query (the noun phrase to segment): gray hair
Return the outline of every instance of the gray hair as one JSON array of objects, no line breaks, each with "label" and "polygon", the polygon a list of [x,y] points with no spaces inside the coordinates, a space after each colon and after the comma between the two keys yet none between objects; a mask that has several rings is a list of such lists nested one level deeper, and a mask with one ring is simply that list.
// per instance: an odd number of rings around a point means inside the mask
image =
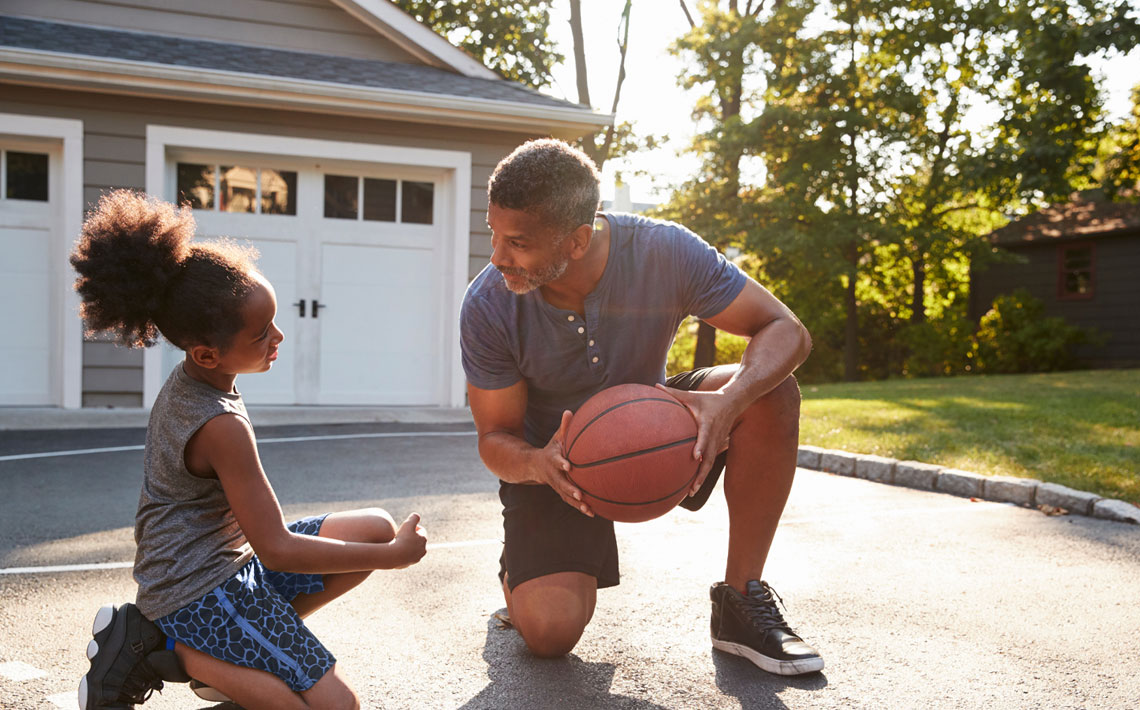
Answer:
[{"label": "gray hair", "polygon": [[499,207],[527,212],[536,216],[560,237],[583,224],[592,224],[600,203],[599,175],[595,163],[583,152],[558,139],[541,139],[529,141],[518,147],[498,164],[488,183],[488,200]]}]

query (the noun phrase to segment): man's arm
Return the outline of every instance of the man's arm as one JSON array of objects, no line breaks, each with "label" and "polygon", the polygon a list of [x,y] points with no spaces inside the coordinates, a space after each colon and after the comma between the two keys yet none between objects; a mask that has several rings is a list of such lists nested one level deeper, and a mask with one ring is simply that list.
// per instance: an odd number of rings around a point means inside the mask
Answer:
[{"label": "man's arm", "polygon": [[715,316],[704,320],[719,330],[750,338],[739,366],[731,380],[715,392],[688,392],[669,390],[672,394],[689,407],[698,421],[698,438],[694,448],[694,458],[704,459],[693,490],[697,490],[704,480],[720,448],[727,440],[734,422],[755,401],[785,381],[810,353],[811,341],[809,333],[790,310],[755,280],[749,278],[742,290],[728,306]]},{"label": "man's arm", "polygon": [[507,483],[549,485],[568,504],[591,516],[592,512],[582,500],[581,492],[569,481],[570,462],[563,456],[562,445],[571,417],[570,411],[564,411],[559,429],[544,448],[532,447],[524,438],[524,419],[527,403],[527,389],[525,381],[520,381],[503,389],[483,390],[468,383],[468,397],[478,434],[478,448],[481,459],[490,471]]}]

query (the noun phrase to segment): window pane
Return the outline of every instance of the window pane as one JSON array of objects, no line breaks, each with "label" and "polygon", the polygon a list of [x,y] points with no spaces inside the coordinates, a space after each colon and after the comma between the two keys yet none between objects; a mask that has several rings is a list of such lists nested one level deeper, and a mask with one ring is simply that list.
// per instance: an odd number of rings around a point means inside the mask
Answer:
[{"label": "window pane", "polygon": [[220,194],[220,207],[222,211],[234,213],[255,213],[255,208],[257,181],[257,170],[238,166],[221,166]]},{"label": "window pane", "polygon": [[261,212],[265,214],[273,214],[296,215],[296,197],[297,173],[293,171],[280,171],[268,169],[261,169]]},{"label": "window pane", "polygon": [[32,200],[46,202],[48,198],[48,154],[16,152],[10,151],[7,154],[7,182],[6,197],[10,199]]},{"label": "window pane", "polygon": [[364,178],[364,212],[363,216],[364,220],[395,222],[396,218],[396,180]]},{"label": "window pane", "polygon": [[178,200],[180,204],[187,204],[194,209],[214,209],[214,167],[209,165],[177,163],[177,188]]},{"label": "window pane", "polygon": [[1088,269],[1091,265],[1091,254],[1090,250],[1084,249],[1079,250],[1071,250],[1065,253],[1065,270],[1075,270]]},{"label": "window pane", "polygon": [[429,182],[415,182],[403,181],[402,186],[402,197],[401,204],[402,208],[401,221],[408,223],[433,224],[433,206],[434,184]]},{"label": "window pane", "polygon": [[325,175],[324,216],[328,218],[347,219],[356,219],[358,212],[358,177],[349,176]]}]

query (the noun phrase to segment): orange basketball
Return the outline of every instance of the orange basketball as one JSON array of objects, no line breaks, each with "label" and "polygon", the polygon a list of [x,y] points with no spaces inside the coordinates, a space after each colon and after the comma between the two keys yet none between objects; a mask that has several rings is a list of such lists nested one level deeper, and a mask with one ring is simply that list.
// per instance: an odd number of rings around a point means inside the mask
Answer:
[{"label": "orange basketball", "polygon": [[692,452],[697,436],[697,424],[687,407],[665,392],[645,385],[627,384],[605,389],[587,400],[573,415],[563,447],[565,456],[572,465],[568,478],[582,491],[584,500],[599,516],[618,522],[640,522],[664,515],[686,496],[698,472],[699,462],[693,459]]}]

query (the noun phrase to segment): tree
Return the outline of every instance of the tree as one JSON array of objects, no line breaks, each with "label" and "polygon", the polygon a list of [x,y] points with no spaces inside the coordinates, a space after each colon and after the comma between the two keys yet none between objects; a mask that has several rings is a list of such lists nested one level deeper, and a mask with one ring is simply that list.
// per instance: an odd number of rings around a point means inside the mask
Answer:
[{"label": "tree", "polygon": [[[700,33],[711,46],[694,53],[705,73],[696,75],[715,86],[714,71],[727,76],[733,60],[754,71],[755,91],[743,95],[749,120],[721,117],[694,148],[715,159],[740,155],[762,161],[765,180],[737,191],[740,199],[692,188],[685,197],[693,213],[720,213],[734,235],[757,253],[769,275],[801,273],[815,280],[805,305],[788,302],[819,322],[834,326],[841,303],[844,376],[853,380],[867,364],[859,349],[868,339],[859,318],[873,319],[886,334],[872,350],[890,350],[907,323],[916,326],[965,291],[965,264],[989,251],[983,236],[1007,213],[1066,193],[1089,177],[1099,130],[1100,98],[1082,57],[1113,49],[1126,51],[1137,43],[1137,24],[1125,3],[1099,0],[782,0],[764,8],[746,31],[725,34],[721,10],[704,2]],[[835,334],[827,333],[815,342],[831,342]]]},{"label": "tree", "polygon": [[517,81],[537,89],[551,84],[551,69],[564,59],[549,38],[550,11],[553,0],[451,0],[447,3],[427,0],[392,0],[396,5],[420,22],[466,51],[485,65],[507,79]]},{"label": "tree", "polygon": [[1112,128],[1100,147],[1100,169],[1098,175],[1101,184],[1109,196],[1127,195],[1135,197],[1140,186],[1140,83],[1132,88],[1132,107],[1130,115],[1119,125]]}]

